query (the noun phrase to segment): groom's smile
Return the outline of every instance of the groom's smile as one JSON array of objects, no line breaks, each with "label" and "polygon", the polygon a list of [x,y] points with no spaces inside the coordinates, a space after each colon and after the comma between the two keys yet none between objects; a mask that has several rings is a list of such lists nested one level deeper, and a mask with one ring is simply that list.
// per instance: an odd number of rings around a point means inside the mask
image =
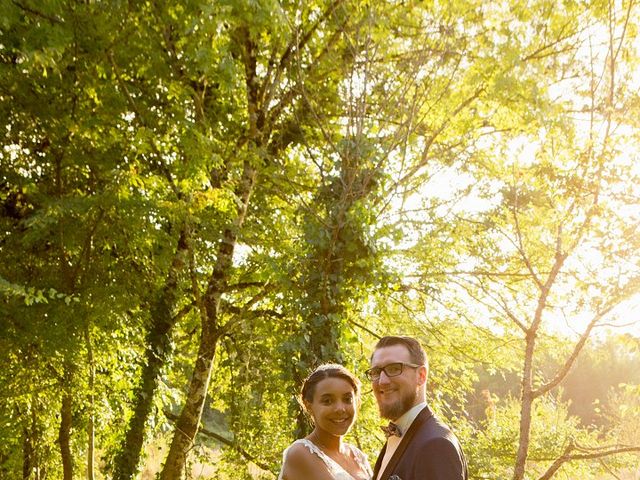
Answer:
[{"label": "groom's smile", "polygon": [[[420,383],[418,370],[405,365],[412,365],[410,355],[407,349],[401,345],[393,345],[375,350],[371,360],[372,369],[384,369],[379,372],[379,378],[372,381],[372,388],[377,400],[381,417],[392,420],[396,420],[406,411],[419,402],[418,393]],[[391,365],[401,363],[401,373],[389,376],[386,371]]]}]

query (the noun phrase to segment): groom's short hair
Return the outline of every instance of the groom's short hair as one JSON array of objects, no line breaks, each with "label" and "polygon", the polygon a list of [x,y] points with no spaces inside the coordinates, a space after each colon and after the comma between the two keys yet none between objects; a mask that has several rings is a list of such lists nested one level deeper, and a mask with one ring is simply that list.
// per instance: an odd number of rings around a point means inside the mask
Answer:
[{"label": "groom's short hair", "polygon": [[[374,353],[378,349],[395,345],[403,345],[409,352],[411,361],[416,364],[426,366],[428,369],[428,359],[425,351],[421,344],[414,338],[406,336],[386,336],[379,339],[374,349]],[[374,357],[372,352],[371,359]]]}]

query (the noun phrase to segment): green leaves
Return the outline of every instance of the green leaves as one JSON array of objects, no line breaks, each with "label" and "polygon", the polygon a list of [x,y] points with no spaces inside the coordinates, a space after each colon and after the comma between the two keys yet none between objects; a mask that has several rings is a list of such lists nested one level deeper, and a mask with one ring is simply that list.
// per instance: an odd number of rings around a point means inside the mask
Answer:
[{"label": "green leaves", "polygon": [[79,298],[56,291],[53,287],[46,290],[40,290],[33,287],[27,287],[11,283],[0,276],[0,291],[6,296],[12,296],[21,297],[24,301],[25,305],[29,306],[38,303],[49,303],[49,300],[62,300],[67,306],[73,301],[79,302]]},{"label": "green leaves", "polygon": [[[465,2],[263,1],[227,0],[218,2],[61,4],[57,2],[4,2],[0,7],[0,115],[4,122],[0,155],[0,321],[6,334],[0,340],[11,366],[0,378],[0,390],[15,398],[3,410],[11,424],[1,428],[0,460],[10,453],[9,469],[19,475],[23,438],[38,439],[50,477],[62,469],[54,449],[44,453],[45,444],[55,444],[58,404],[44,408],[39,397],[75,393],[76,455],[83,456],[89,371],[96,367],[95,395],[109,400],[95,405],[99,448],[110,459],[125,435],[122,421],[133,414],[134,385],[150,357],[163,359],[155,379],[160,385],[146,424],[151,444],[174,427],[161,412],[184,401],[203,325],[215,327],[218,340],[208,404],[223,416],[236,444],[223,446],[217,472],[237,472],[249,457],[276,473],[282,449],[307,426],[294,399],[302,378],[318,363],[335,359],[360,372],[365,369],[376,336],[401,332],[416,335],[427,345],[432,362],[429,401],[444,416],[451,416],[479,475],[501,479],[511,475],[520,418],[516,396],[521,389],[526,338],[536,338],[534,355],[552,353],[558,367],[575,345],[554,335],[566,323],[583,333],[585,318],[609,323],[608,312],[638,293],[637,176],[637,102],[632,74],[637,68],[634,16],[624,21],[624,8],[611,17],[606,2]],[[596,441],[579,427],[561,400],[544,395],[533,407],[530,474],[539,473],[568,437]],[[497,390],[494,423],[467,417],[476,384],[505,378],[513,389]],[[373,456],[379,447],[376,407],[368,397],[353,437]],[[631,438],[613,417],[635,418],[633,381],[611,403],[610,433]],[[202,310],[211,282],[219,289],[220,309],[203,323]],[[540,356],[533,356],[533,387],[542,387],[558,370],[538,368]],[[148,331],[158,318],[172,326],[156,346]],[[571,466],[569,476],[589,476],[589,469]],[[554,418],[555,438],[540,425]],[[87,358],[90,343],[96,344],[92,368]],[[72,381],[60,380],[71,364]],[[613,49],[596,45],[612,37]],[[606,58],[620,47],[614,66]],[[601,37],[591,25],[614,34]],[[217,262],[233,249],[229,263]]]}]

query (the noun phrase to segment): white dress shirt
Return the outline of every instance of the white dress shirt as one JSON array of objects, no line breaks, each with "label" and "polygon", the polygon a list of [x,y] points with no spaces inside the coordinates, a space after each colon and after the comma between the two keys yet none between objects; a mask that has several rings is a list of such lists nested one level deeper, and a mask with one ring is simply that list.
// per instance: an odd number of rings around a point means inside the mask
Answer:
[{"label": "white dress shirt", "polygon": [[[413,407],[396,420],[392,420],[400,429],[400,430],[404,436],[419,413],[427,406],[426,402],[421,402]],[[386,450],[377,478],[380,479],[390,460],[397,449],[402,439],[402,438],[394,435],[388,437]]]}]

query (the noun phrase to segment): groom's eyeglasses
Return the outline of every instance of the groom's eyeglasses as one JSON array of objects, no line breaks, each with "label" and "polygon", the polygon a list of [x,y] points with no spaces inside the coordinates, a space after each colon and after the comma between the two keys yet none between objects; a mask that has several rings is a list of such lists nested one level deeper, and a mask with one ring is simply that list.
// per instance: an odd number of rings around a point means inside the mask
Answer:
[{"label": "groom's eyeglasses", "polygon": [[387,377],[394,377],[400,375],[403,371],[403,367],[405,366],[413,368],[418,368],[422,366],[416,364],[404,362],[396,362],[385,365],[384,367],[375,367],[371,368],[365,372],[365,376],[371,381],[375,381],[379,379],[383,370]]}]

